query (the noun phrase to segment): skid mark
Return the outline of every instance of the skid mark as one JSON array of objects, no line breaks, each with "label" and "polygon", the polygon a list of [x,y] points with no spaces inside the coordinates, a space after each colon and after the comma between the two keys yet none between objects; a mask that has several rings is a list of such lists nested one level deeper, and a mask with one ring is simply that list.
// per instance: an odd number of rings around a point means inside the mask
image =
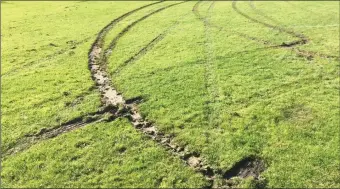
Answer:
[{"label": "skid mark", "polygon": [[[305,58],[308,60],[310,60],[316,57],[331,59],[340,60],[340,57],[321,53],[312,51],[302,50],[296,47],[301,46],[307,44],[310,40],[308,37],[300,33],[284,28],[284,27],[272,25],[254,18],[239,10],[236,5],[237,1],[233,0],[232,7],[237,13],[250,20],[254,22],[262,25],[269,28],[279,31],[279,32],[288,34],[294,37],[298,38],[298,40],[293,41],[286,43],[284,42],[280,45],[275,45],[271,43],[266,43],[269,44],[274,45],[274,48],[278,48],[289,49],[296,53],[297,55]],[[270,18],[270,17],[260,13],[263,16]]]},{"label": "skid mark", "polygon": [[[224,170],[214,169],[201,157],[199,153],[190,151],[187,147],[176,144],[173,135],[168,135],[158,130],[155,124],[143,118],[138,108],[138,103],[143,100],[140,96],[129,100],[124,100],[123,96],[112,86],[106,67],[106,59],[109,53],[102,53],[102,44],[98,43],[98,41],[103,41],[104,35],[98,35],[98,39],[94,43],[89,53],[89,67],[91,71],[92,77],[100,91],[102,96],[101,100],[104,106],[118,109],[119,114],[114,114],[120,117],[124,117],[128,119],[134,127],[136,129],[153,140],[158,144],[164,147],[167,151],[183,160],[184,163],[196,171],[202,174],[210,183],[207,187],[210,188],[214,186],[214,180],[218,177],[223,177]],[[111,54],[117,41],[136,24],[140,21],[145,19],[153,14],[150,13],[128,26],[119,34],[116,37],[112,42],[109,48]],[[133,56],[130,61],[132,61],[143,54],[144,52],[158,41],[162,39],[162,34],[160,34],[138,53]],[[165,7],[157,10],[154,13],[165,9]],[[175,6],[177,4],[173,4],[167,7]],[[228,178],[222,178],[227,182]]]},{"label": "skid mark", "polygon": [[60,125],[55,126],[51,128],[43,128],[38,132],[34,134],[27,134],[22,138],[17,141],[13,146],[7,150],[5,150],[2,156],[6,158],[11,155],[13,155],[19,152],[29,149],[32,145],[44,140],[56,137],[64,133],[83,127],[89,124],[96,123],[104,121],[110,121],[114,120],[117,116],[118,110],[113,108],[110,109],[106,107],[96,112],[90,113],[86,115],[80,116],[71,120]]}]

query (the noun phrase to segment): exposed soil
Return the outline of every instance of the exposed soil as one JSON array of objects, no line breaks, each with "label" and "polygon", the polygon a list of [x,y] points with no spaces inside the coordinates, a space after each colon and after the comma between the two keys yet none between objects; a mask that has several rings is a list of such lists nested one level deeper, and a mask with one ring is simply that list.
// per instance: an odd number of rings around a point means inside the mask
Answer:
[{"label": "exposed soil", "polygon": [[[156,125],[153,123],[144,119],[139,111],[137,103],[142,100],[139,96],[135,99],[125,101],[122,95],[112,86],[111,81],[107,72],[106,69],[107,58],[113,50],[118,40],[135,25],[139,22],[154,14],[172,6],[174,6],[181,3],[177,3],[159,9],[142,17],[125,28],[113,39],[105,53],[102,53],[102,46],[105,35],[112,27],[106,27],[105,31],[100,33],[99,34],[89,53],[89,68],[91,71],[92,77],[102,95],[102,102],[104,106],[111,106],[120,109],[121,114],[116,114],[119,116],[128,118],[134,127],[154,141],[168,150],[169,152],[183,160],[186,164],[198,172],[202,173],[211,184],[209,188],[213,186],[213,182],[217,175],[224,171],[212,169],[197,152],[191,152],[185,147],[179,145],[174,142],[174,136],[168,136],[158,130]],[[140,57],[151,48],[155,45],[154,44],[164,38],[165,33],[161,33],[138,52],[125,62],[125,64],[129,64]],[[245,177],[249,177],[246,174]]]},{"label": "exposed soil", "polygon": [[[125,28],[112,41],[109,47],[104,53],[102,49],[105,37],[112,28],[116,24],[128,16],[136,12],[145,8],[162,2],[155,2],[135,9],[115,19],[102,29],[99,33],[95,41],[92,45],[88,55],[88,62],[92,77],[101,95],[101,99],[103,106],[99,111],[82,116],[76,118],[58,126],[51,128],[47,128],[41,129],[38,133],[27,135],[16,143],[16,145],[5,152],[3,156],[6,158],[11,155],[28,148],[32,145],[42,140],[55,137],[66,132],[94,123],[105,121],[111,121],[119,117],[125,117],[129,119],[131,123],[135,128],[166,149],[172,154],[180,158],[187,165],[203,175],[211,183],[207,188],[215,187],[214,182],[217,178],[221,178],[228,184],[220,187],[233,187],[232,183],[228,181],[236,177],[242,178],[253,177],[259,180],[260,173],[264,171],[264,165],[263,161],[253,157],[246,158],[237,163],[230,169],[226,171],[215,169],[211,166],[201,157],[199,153],[190,151],[187,147],[178,145],[174,140],[174,136],[166,135],[158,130],[155,124],[143,118],[138,108],[138,103],[143,101],[143,97],[137,97],[126,100],[123,97],[112,85],[111,80],[107,71],[107,64],[106,60],[114,48],[119,39],[135,25],[148,17],[161,11],[184,2],[176,3],[160,8],[142,17]],[[160,41],[161,41],[174,25],[179,24],[177,22],[152,40],[138,52],[125,61],[124,66],[137,60],[154,47]],[[206,26],[212,26],[208,20],[200,16],[197,9],[199,4],[196,4],[193,9],[195,14],[203,21]],[[124,153],[126,149],[122,148],[119,152]],[[214,3],[212,3],[209,10],[213,7]],[[80,144],[80,147],[87,144]]]},{"label": "exposed soil", "polygon": [[235,164],[231,169],[226,172],[223,176],[226,179],[230,179],[234,177],[246,178],[251,176],[252,177],[256,179],[259,179],[260,173],[264,171],[265,170],[265,166],[263,161],[257,158],[253,157],[248,157],[244,159],[243,159]]}]

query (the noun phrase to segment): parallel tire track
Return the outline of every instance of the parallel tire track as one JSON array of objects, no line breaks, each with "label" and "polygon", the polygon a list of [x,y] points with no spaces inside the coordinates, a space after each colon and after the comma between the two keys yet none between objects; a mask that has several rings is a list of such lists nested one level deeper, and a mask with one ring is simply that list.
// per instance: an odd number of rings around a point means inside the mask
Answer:
[{"label": "parallel tire track", "polygon": [[[81,116],[60,125],[47,129],[42,129],[39,133],[32,135],[27,135],[23,138],[19,139],[13,146],[8,149],[7,148],[1,157],[5,157],[27,149],[32,145],[44,139],[52,138],[57,136],[61,134],[84,126],[91,123],[100,121],[104,120],[100,117],[107,113],[112,115],[108,115],[111,117],[116,113],[111,112],[117,108],[109,105],[102,110],[96,112]],[[162,2],[160,1],[149,4],[145,5],[130,11],[117,18],[112,21],[107,25],[97,34],[97,38],[93,44],[89,53],[89,60],[97,58],[91,56],[91,52],[99,46],[103,45],[103,39],[111,28],[116,24],[126,17],[138,11],[148,7]],[[90,39],[89,37],[78,43],[83,43]],[[93,118],[83,120],[89,116]],[[63,52],[67,52],[64,49]]]},{"label": "parallel tire track", "polygon": [[[294,37],[298,38],[298,40],[292,41],[287,43],[283,43],[280,45],[275,45],[271,47],[276,48],[286,48],[290,49],[298,55],[306,58],[309,60],[313,59],[316,55],[317,56],[321,58],[326,58],[339,60],[340,58],[340,57],[331,55],[327,55],[322,53],[298,49],[297,46],[299,46],[307,44],[310,40],[308,37],[302,34],[286,28],[278,26],[272,25],[254,18],[239,10],[236,5],[237,1],[238,0],[233,0],[232,7],[237,13],[250,20],[256,23],[260,24],[264,26],[278,31],[282,33],[285,33]],[[268,19],[272,19],[263,13],[262,14],[257,11],[257,15],[258,14],[267,18]],[[250,5],[254,10],[254,5],[250,3]]]},{"label": "parallel tire track", "polygon": [[[93,45],[89,53],[89,67],[91,71],[92,77],[100,91],[102,96],[102,103],[106,106],[120,107],[122,112],[125,112],[123,117],[128,118],[134,127],[141,132],[176,156],[183,160],[186,164],[198,172],[202,173],[205,178],[210,182],[209,189],[214,185],[214,181],[217,177],[221,177],[226,181],[235,176],[238,176],[244,178],[250,175],[257,175],[256,179],[260,172],[253,170],[260,170],[255,168],[263,163],[250,163],[254,160],[249,161],[247,160],[242,160],[241,164],[235,164],[236,167],[231,167],[237,171],[233,171],[230,175],[228,171],[223,171],[219,169],[214,169],[205,162],[198,152],[191,152],[187,147],[179,146],[174,140],[174,136],[168,136],[158,130],[156,125],[142,117],[136,103],[132,100],[126,101],[121,94],[117,92],[115,88],[112,86],[111,81],[106,70],[106,59],[114,48],[118,40],[135,25],[139,22],[154,14],[172,6],[179,4],[177,3],[162,8],[155,11],[154,12],[144,16],[135,22],[126,27],[111,43],[106,54],[101,53],[102,47],[97,41],[103,41],[104,35],[98,35],[98,38]],[[162,39],[162,34],[149,43],[149,47],[156,42]],[[133,57],[137,57],[148,49],[148,46],[143,49]],[[248,174],[243,174],[240,172],[245,172]]]},{"label": "parallel tire track", "polygon": [[265,18],[272,21],[273,22],[280,25],[284,25],[283,24],[275,19],[271,18],[272,17],[268,16],[260,10],[256,8],[255,3],[254,5],[254,0],[250,0],[249,3],[250,6],[253,10],[254,11],[259,15],[260,15]]},{"label": "parallel tire track", "polygon": [[215,83],[219,81],[215,73],[217,69],[214,63],[213,47],[212,45],[211,32],[210,27],[211,29],[210,20],[211,12],[215,4],[215,1],[212,2],[209,7],[207,11],[207,15],[205,17],[200,14],[199,10],[199,6],[201,2],[201,0],[194,5],[193,11],[196,16],[199,20],[203,22],[204,27],[205,43],[204,41],[205,65],[205,86],[207,93],[208,97],[209,95],[208,103],[205,104],[206,107],[204,111],[205,119],[208,120],[208,125],[213,127],[214,125],[214,119],[216,115],[218,115],[219,110],[214,109],[214,104],[216,104],[219,96],[220,95],[218,87],[217,87]]},{"label": "parallel tire track", "polygon": [[181,3],[177,3],[169,5],[166,6],[158,9],[146,15],[145,15],[137,20],[130,24],[121,31],[111,42],[109,46],[105,51],[104,60],[105,61],[111,53],[119,39],[125,35],[129,30],[137,24],[151,16],[162,11],[171,7],[174,6],[184,3],[186,2],[179,2]]},{"label": "parallel tire track", "polygon": [[[133,63],[138,60],[142,57],[149,51],[154,48],[154,46],[164,39],[169,32],[176,26],[179,24],[179,23],[183,18],[184,17],[188,15],[189,14],[184,14],[173,24],[166,29],[160,34],[153,39],[146,45],[143,47],[136,53],[125,61],[124,62],[123,64],[118,66],[114,72],[114,76],[115,75],[119,74],[122,69],[128,65]],[[119,35],[121,36],[117,39],[118,36],[112,40],[111,44],[105,51],[105,58],[104,62],[107,62],[107,60],[110,56],[115,46],[115,45],[118,41],[125,33]],[[135,22],[126,27],[130,28],[134,25],[143,20],[147,18],[148,17],[143,16],[137,23]],[[123,30],[123,32],[127,32],[129,30]],[[150,16],[153,14],[151,13],[148,15]]]},{"label": "parallel tire track", "polygon": [[275,30],[278,30],[279,32],[286,33],[294,37],[300,38],[299,39],[303,44],[307,43],[309,39],[304,35],[291,30],[289,30],[283,27],[277,26],[272,25],[262,21],[256,19],[251,17],[245,13],[239,10],[236,5],[237,1],[235,0],[233,0],[232,7],[237,13],[250,20],[254,22],[262,25]]}]

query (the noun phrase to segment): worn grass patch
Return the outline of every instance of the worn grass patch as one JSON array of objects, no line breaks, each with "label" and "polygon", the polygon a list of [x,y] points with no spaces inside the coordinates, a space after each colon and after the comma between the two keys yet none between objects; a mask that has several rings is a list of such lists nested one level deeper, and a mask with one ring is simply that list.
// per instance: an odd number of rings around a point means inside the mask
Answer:
[{"label": "worn grass patch", "polygon": [[[238,187],[340,187],[339,168],[339,111],[339,4],[335,2],[198,2],[192,1],[161,9],[178,2],[162,2],[133,13],[117,23],[104,39],[103,52],[108,61],[107,69],[113,85],[127,99],[139,98],[138,108],[145,118],[156,125],[161,132],[173,136],[175,142],[197,154],[215,170],[221,170],[218,176],[232,178],[228,173],[246,170],[237,166],[251,157],[259,158],[253,163],[262,165],[244,172],[224,183],[216,177],[214,187],[220,184]],[[64,123],[77,117],[97,111],[101,105],[99,92],[94,85],[88,66],[88,52],[99,31],[115,18],[127,12],[152,2],[8,2],[2,3],[2,44],[2,80],[1,93],[2,153],[10,149],[26,136]],[[126,120],[119,120],[112,123],[93,124],[35,145],[23,152],[3,157],[1,176],[5,187],[199,187],[208,186],[204,178],[185,166],[159,146],[137,133]],[[259,177],[255,172],[261,169]],[[117,43],[109,45],[113,39]]]}]

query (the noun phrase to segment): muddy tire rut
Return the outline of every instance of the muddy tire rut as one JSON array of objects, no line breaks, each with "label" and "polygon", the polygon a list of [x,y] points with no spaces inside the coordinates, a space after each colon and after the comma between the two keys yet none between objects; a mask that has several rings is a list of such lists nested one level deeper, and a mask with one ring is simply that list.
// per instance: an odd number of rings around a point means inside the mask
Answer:
[{"label": "muddy tire rut", "polygon": [[[117,42],[134,26],[143,20],[144,20],[150,16],[173,6],[183,3],[184,2],[169,5],[156,10],[140,18],[123,29],[111,42],[108,48],[103,53],[103,43],[105,36],[103,33],[107,33],[112,27],[103,28],[105,31],[99,34],[89,53],[89,68],[91,72],[93,80],[94,80],[101,94],[101,100],[104,106],[112,106],[120,109],[125,114],[120,114],[120,116],[127,118],[136,129],[158,144],[166,149],[171,154],[180,158],[187,165],[204,176],[210,182],[208,188],[215,187],[214,180],[218,178],[222,178],[223,182],[226,187],[233,186],[225,184],[231,179],[235,177],[245,178],[249,176],[253,176],[255,174],[258,179],[260,172],[244,175],[236,171],[231,176],[227,178],[223,176],[227,171],[212,168],[198,152],[191,152],[187,147],[178,145],[174,140],[174,136],[168,135],[159,131],[154,123],[148,120],[144,119],[138,108],[138,104],[132,100],[125,100],[123,96],[112,85],[111,80],[107,71],[107,60],[111,53],[113,53]],[[157,43],[162,40],[169,30],[169,28],[155,38],[123,64],[125,66],[137,60],[153,47]],[[252,166],[242,168],[241,171],[252,169]],[[119,71],[122,68],[118,68]]]},{"label": "muddy tire rut", "polygon": [[[156,124],[144,118],[138,108],[138,104],[142,99],[138,97],[131,99],[125,100],[123,96],[114,88],[107,70],[107,59],[113,51],[117,42],[132,28],[142,21],[155,14],[184,2],[170,4],[149,13],[143,16],[126,27],[113,39],[107,49],[103,50],[105,39],[109,31],[113,29],[116,24],[125,18],[140,10],[163,2],[155,2],[140,7],[126,13],[112,21],[101,30],[98,34],[88,53],[88,66],[93,80],[97,88],[101,95],[102,108],[96,112],[81,116],[67,122],[58,126],[45,128],[34,134],[27,135],[21,139],[11,148],[6,151],[3,157],[7,158],[16,153],[27,149],[34,144],[44,140],[56,137],[64,133],[95,123],[112,121],[118,118],[127,118],[131,123],[135,129],[139,131],[165,149],[171,154],[181,159],[186,165],[204,176],[209,183],[207,188],[218,187],[234,187],[233,178],[244,178],[253,177],[255,181],[261,179],[260,175],[265,169],[264,161],[257,157],[246,157],[226,171],[209,165],[199,152],[190,151],[186,146],[182,146],[176,143],[174,139],[175,136],[164,133],[158,130]],[[178,22],[177,22],[158,35],[139,51],[124,62],[123,67],[119,68],[120,70],[125,66],[139,59],[149,51],[167,35]],[[207,19],[203,19],[206,26],[210,25]],[[212,4],[209,9],[213,8]]]},{"label": "muddy tire rut", "polygon": [[[114,51],[115,46],[120,39],[135,26],[144,20],[162,11],[185,2],[175,3],[161,7],[141,17],[127,26],[119,33],[115,37],[110,43],[107,49],[103,49],[105,38],[115,25],[132,14],[151,6],[162,3],[161,1],[145,5],[130,11],[113,20],[100,31],[90,49],[88,55],[88,66],[93,80],[101,96],[102,107],[98,111],[81,116],[57,126],[45,128],[34,134],[29,134],[17,141],[15,145],[9,149],[5,151],[2,157],[7,158],[12,155],[27,149],[31,146],[43,140],[54,138],[62,134],[85,126],[91,124],[102,122],[109,122],[119,118],[124,118],[128,119],[134,128],[168,151],[172,155],[181,159],[186,165],[204,176],[209,182],[207,188],[217,187],[230,188],[235,186],[233,179],[237,177],[242,179],[250,177],[254,178],[255,182],[265,183],[265,180],[260,176],[266,167],[265,163],[261,158],[254,156],[245,157],[233,165],[227,170],[222,170],[211,165],[201,156],[199,152],[191,151],[185,146],[181,146],[175,142],[175,136],[164,133],[158,130],[157,125],[143,117],[138,107],[138,103],[144,99],[138,97],[131,99],[125,100],[122,94],[115,89],[112,83],[109,72],[107,70],[107,60]],[[285,48],[293,50],[298,54],[304,57],[312,58],[316,56],[327,58],[340,58],[335,56],[324,55],[320,53],[300,50],[295,47],[308,43],[309,39],[304,35],[279,26],[275,26],[249,16],[238,9],[234,0],[232,7],[237,13],[250,20],[266,27],[271,28],[298,38],[298,40],[286,43],[280,45],[276,45],[268,41],[249,36],[245,34],[237,32],[239,36],[267,45],[273,45],[265,48]],[[180,21],[176,21],[174,24],[163,31],[121,65],[118,68],[113,75],[118,74],[124,67],[137,61],[149,51],[155,47]],[[203,17],[198,10],[200,1],[193,6],[193,13],[204,23],[205,29],[205,37],[209,38],[209,26],[222,30],[224,28],[209,21],[209,15],[214,5],[213,1],[208,10],[208,17]],[[211,73],[207,73],[207,87],[209,92],[216,96],[218,95],[216,90],[211,84],[215,78]],[[212,68],[212,57],[207,57],[207,72]],[[272,19],[259,10],[258,11],[252,3],[250,5],[259,14],[268,19]],[[211,54],[211,48],[207,43],[211,43],[208,38],[206,45],[208,47],[206,54]]]}]

